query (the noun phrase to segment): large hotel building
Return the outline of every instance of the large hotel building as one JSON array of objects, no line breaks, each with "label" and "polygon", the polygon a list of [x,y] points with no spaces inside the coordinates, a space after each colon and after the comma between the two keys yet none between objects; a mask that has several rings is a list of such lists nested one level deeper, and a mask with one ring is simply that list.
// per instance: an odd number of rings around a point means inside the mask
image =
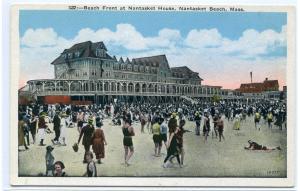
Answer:
[{"label": "large hotel building", "polygon": [[37,99],[49,103],[92,103],[105,103],[117,100],[124,101],[153,101],[157,102],[164,101],[177,101],[180,99],[196,98],[208,100],[215,96],[225,100],[232,99],[244,99],[243,94],[239,91],[224,89],[219,86],[212,86],[202,85],[203,80],[198,73],[191,70],[187,66],[175,67],[170,67],[166,55],[161,55],[129,59],[120,57],[118,60],[115,56],[111,56],[107,53],[107,49],[103,42],[95,42],[88,41],[73,45],[71,48],[65,50],[51,63],[54,67],[54,79],[41,79],[31,80],[27,82],[28,91]]}]

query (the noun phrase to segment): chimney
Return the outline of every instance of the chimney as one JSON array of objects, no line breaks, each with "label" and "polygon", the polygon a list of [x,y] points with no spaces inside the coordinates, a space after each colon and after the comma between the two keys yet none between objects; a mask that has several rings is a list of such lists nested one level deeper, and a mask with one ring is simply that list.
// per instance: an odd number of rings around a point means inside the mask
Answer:
[{"label": "chimney", "polygon": [[268,78],[265,78],[265,81],[268,81]]}]

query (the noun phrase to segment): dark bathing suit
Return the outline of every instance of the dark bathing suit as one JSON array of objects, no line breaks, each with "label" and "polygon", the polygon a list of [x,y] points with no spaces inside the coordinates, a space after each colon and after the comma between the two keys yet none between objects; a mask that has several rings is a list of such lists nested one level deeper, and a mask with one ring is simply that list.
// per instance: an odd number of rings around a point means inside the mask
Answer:
[{"label": "dark bathing suit", "polygon": [[128,129],[129,128],[123,128],[122,131],[124,136],[123,141],[123,145],[126,146],[130,147],[134,145],[133,144],[131,134]]}]

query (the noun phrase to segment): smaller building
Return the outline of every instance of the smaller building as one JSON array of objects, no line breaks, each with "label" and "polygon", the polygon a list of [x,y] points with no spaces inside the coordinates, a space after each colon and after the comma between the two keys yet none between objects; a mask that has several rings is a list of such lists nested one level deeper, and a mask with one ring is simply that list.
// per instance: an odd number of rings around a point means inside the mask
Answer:
[{"label": "smaller building", "polygon": [[268,91],[279,91],[279,85],[278,80],[268,80],[268,78],[266,78],[263,82],[259,83],[249,83],[241,84],[239,89],[237,90],[242,93],[253,94],[257,94],[262,93]]},{"label": "smaller building", "polygon": [[241,84],[239,89],[236,90],[240,92],[241,92],[246,99],[251,102],[254,101],[265,99],[272,100],[277,100],[281,99],[281,95],[282,93],[283,92],[279,91],[279,85],[278,80],[268,80],[268,78],[266,78],[263,82],[259,83],[253,83]]}]

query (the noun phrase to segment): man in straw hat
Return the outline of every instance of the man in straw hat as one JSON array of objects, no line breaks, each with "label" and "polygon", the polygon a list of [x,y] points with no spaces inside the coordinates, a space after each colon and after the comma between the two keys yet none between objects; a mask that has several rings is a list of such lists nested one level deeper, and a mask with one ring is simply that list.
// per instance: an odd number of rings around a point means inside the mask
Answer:
[{"label": "man in straw hat", "polygon": [[79,136],[78,143],[79,144],[82,137],[83,136],[82,144],[84,147],[85,151],[83,163],[87,163],[85,156],[88,151],[90,151],[90,145],[92,145],[92,137],[95,129],[93,125],[93,118],[89,118],[88,120],[88,124],[82,128],[82,129]]}]

